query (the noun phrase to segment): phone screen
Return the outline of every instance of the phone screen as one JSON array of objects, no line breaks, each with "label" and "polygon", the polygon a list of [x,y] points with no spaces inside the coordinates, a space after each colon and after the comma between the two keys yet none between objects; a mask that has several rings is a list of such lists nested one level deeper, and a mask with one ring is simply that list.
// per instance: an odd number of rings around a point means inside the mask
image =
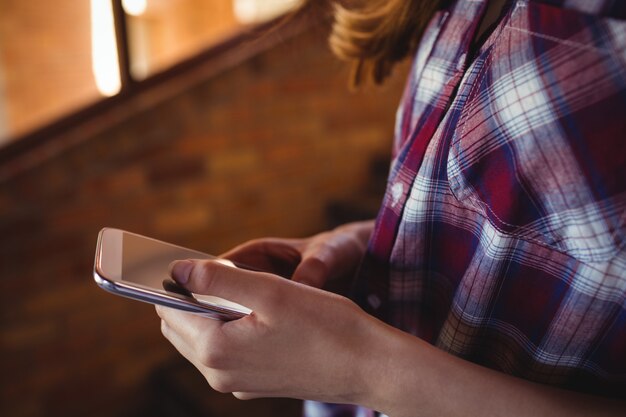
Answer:
[{"label": "phone screen", "polygon": [[168,291],[163,286],[163,282],[171,279],[169,273],[169,267],[170,263],[176,260],[191,259],[210,259],[211,257],[207,255],[171,245],[171,246],[155,240],[144,238],[140,236],[129,233],[124,233],[122,237],[122,243],[121,266],[120,277],[122,281],[130,282],[154,289],[164,292]]},{"label": "phone screen", "polygon": [[169,275],[169,266],[174,260],[195,259],[216,259],[215,257],[196,251],[128,232],[116,229],[104,229],[101,233],[99,257],[99,270],[105,275],[108,280],[121,283],[131,287],[142,288],[151,292],[179,299],[187,299],[191,297],[196,301],[204,305],[230,308],[246,314],[250,313],[250,310],[240,305],[221,298],[201,294],[191,293],[176,284]]}]

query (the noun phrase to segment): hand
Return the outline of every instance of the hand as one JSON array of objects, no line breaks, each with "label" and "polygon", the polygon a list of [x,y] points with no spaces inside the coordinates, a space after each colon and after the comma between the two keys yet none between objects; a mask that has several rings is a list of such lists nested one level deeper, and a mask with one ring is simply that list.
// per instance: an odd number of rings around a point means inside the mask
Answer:
[{"label": "hand", "polygon": [[233,261],[288,278],[318,288],[323,288],[328,281],[352,277],[362,258],[373,226],[373,222],[368,221],[347,224],[331,231],[318,234],[309,238],[299,239],[265,238],[253,240],[236,247],[221,256]]},{"label": "hand", "polygon": [[366,314],[346,298],[270,274],[233,268],[214,261],[178,261],[173,265],[172,276],[190,291],[222,297],[249,307],[254,313],[239,320],[223,322],[176,310],[158,306],[156,311],[162,319],[162,332],[179,351],[198,368],[212,387],[221,392],[232,392],[237,398],[286,397],[340,403],[360,404],[395,417],[472,415],[481,416],[503,415],[512,416],[623,416],[624,403],[541,385],[495,371],[455,357],[411,335],[386,325]]},{"label": "hand", "polygon": [[286,397],[335,402],[356,402],[364,388],[360,364],[367,340],[371,338],[372,318],[346,298],[273,275],[230,267],[214,261],[186,261],[176,261],[172,266],[172,278],[192,292],[217,296],[245,305],[253,310],[252,314],[236,321],[223,322],[163,307],[157,307],[157,312],[162,319],[162,331],[166,338],[193,364],[198,368],[212,387],[221,392],[233,392],[237,398],[246,399],[260,397]]}]

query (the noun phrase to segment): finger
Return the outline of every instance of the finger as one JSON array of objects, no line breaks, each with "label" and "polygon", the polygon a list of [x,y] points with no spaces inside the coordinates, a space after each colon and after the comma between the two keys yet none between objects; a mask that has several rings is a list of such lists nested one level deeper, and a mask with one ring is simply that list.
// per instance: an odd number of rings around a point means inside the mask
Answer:
[{"label": "finger", "polygon": [[201,362],[196,350],[192,345],[164,320],[161,320],[161,331],[163,335],[182,356],[201,372],[204,374],[206,367]]},{"label": "finger", "polygon": [[335,270],[337,265],[341,264],[337,258],[337,252],[333,246],[327,243],[323,244],[316,244],[309,247],[303,254],[302,261],[298,267],[294,272],[292,280],[319,288],[323,286],[327,280],[331,279],[343,272]]},{"label": "finger", "polygon": [[336,234],[320,242],[315,242],[306,249],[302,256],[302,262],[295,271],[292,279],[296,281],[320,288],[324,286],[329,282],[341,278],[349,278],[354,274],[362,256],[362,251],[358,243],[353,237],[343,234]]},{"label": "finger", "polygon": [[293,259],[299,258],[300,254],[300,249],[303,245],[300,239],[276,238],[264,238],[246,242],[226,252],[221,256],[230,259],[235,257],[242,260],[248,259],[252,259],[259,254],[266,257],[283,257]]},{"label": "finger", "polygon": [[271,305],[289,286],[294,284],[275,275],[236,268],[225,265],[217,261],[207,260],[184,260],[171,263],[171,276],[180,284],[193,293],[216,296],[242,305],[257,311],[262,311]]},{"label": "finger", "polygon": [[310,257],[306,258],[301,262],[293,273],[292,280],[307,285],[317,288],[322,288],[328,279],[329,271],[328,265],[323,260],[316,256],[317,257]]},{"label": "finger", "polygon": [[222,257],[230,260],[247,270],[246,266],[265,272],[270,272],[285,277],[291,277],[295,268],[301,260],[301,248],[303,244],[300,239],[263,238],[245,243],[223,254]]},{"label": "finger", "polygon": [[220,321],[206,318],[195,314],[182,311],[171,308],[160,306],[156,306],[156,310],[159,317],[168,324],[168,327],[174,331],[190,343],[200,337],[204,337],[209,332],[214,332],[213,328],[217,328],[224,323]]},{"label": "finger", "polygon": [[217,369],[223,369],[230,366],[232,359],[231,350],[221,330],[217,321],[209,320],[205,323],[208,327],[196,328],[192,326],[181,326],[179,322],[174,321],[170,322],[172,318],[166,314],[161,322],[161,330],[163,334],[185,358],[194,364],[203,374],[207,375],[206,371],[210,368]]},{"label": "finger", "polygon": [[166,339],[189,361],[193,361],[195,357],[195,352],[193,348],[187,343],[186,339],[173,329],[167,322],[168,321],[161,319],[161,332]]},{"label": "finger", "polygon": [[[173,329],[169,327],[165,321],[162,321],[161,331],[166,338],[186,360],[190,362],[203,376],[212,387],[216,386],[215,380],[217,380],[216,375],[224,375],[224,373],[218,370],[208,367],[203,363],[201,358],[193,347]],[[220,392],[225,391],[222,387]],[[225,390],[230,392],[231,390]]]},{"label": "finger", "polygon": [[263,398],[267,396],[267,394],[256,393],[242,392],[234,392],[232,393],[234,397],[240,400],[250,400],[254,399]]},{"label": "finger", "polygon": [[196,346],[198,331],[192,325],[188,325],[184,318],[187,317],[193,320],[197,317],[188,317],[192,314],[177,311],[170,308],[157,306],[157,313],[161,319],[161,332],[165,337],[184,357],[195,365],[199,365],[198,354],[198,350]]}]

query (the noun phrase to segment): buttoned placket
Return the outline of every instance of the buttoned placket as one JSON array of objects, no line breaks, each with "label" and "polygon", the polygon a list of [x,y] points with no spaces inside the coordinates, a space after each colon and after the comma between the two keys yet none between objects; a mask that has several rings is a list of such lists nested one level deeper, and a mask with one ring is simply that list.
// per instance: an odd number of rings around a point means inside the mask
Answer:
[{"label": "buttoned placket", "polygon": [[[442,86],[430,109],[418,119],[413,121],[408,136],[393,163],[383,204],[377,223],[393,229],[393,233],[376,233],[370,244],[370,250],[377,259],[389,259],[402,217],[402,213],[425,152],[428,145],[445,119],[454,100],[459,86],[468,68],[467,58],[474,33],[477,29],[479,18],[485,12],[487,0],[461,0],[456,3],[451,11],[443,15],[440,23],[441,27],[433,48],[425,63],[425,67],[433,65],[432,61],[446,55],[454,55],[447,59],[449,64],[445,69],[451,74]],[[384,317],[388,288],[380,284],[370,286],[366,300],[373,313]],[[456,51],[446,51],[450,44],[449,39],[458,39]],[[421,80],[417,80],[414,87],[419,89]],[[403,117],[412,118],[413,114],[403,114]],[[408,93],[416,96],[417,90]],[[429,120],[419,120],[425,117]]]}]

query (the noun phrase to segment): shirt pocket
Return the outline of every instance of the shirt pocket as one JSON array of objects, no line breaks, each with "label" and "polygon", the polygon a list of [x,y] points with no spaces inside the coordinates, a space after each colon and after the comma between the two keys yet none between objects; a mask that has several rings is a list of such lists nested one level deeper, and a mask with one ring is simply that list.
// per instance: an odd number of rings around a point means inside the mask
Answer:
[{"label": "shirt pocket", "polygon": [[625,168],[626,164],[626,22],[532,2],[518,1],[507,18],[487,42],[459,88],[460,115],[451,140],[446,169],[451,191],[460,203],[482,214],[501,232],[553,248],[586,262],[602,262],[611,259],[623,248],[626,216]]}]

